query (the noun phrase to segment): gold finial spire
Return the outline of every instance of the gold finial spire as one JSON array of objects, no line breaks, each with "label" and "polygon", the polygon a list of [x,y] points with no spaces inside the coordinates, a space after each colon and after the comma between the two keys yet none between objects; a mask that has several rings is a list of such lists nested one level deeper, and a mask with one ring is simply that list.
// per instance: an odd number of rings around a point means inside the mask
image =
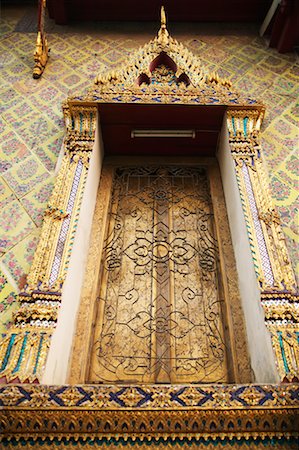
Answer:
[{"label": "gold finial spire", "polygon": [[168,31],[166,27],[166,16],[164,6],[161,6],[161,25],[160,29],[158,33],[158,42],[163,46],[167,45],[169,41],[169,35]]},{"label": "gold finial spire", "polygon": [[161,28],[167,29],[166,28],[166,17],[165,10],[164,6],[161,6]]}]

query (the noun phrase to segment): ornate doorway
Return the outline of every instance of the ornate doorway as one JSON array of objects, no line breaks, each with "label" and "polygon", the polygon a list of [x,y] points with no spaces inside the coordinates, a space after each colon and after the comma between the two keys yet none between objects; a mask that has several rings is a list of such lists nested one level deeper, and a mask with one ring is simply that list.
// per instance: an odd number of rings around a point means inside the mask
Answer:
[{"label": "ornate doorway", "polygon": [[227,319],[227,307],[225,303],[221,270],[208,171],[203,167],[159,166],[116,168],[107,223],[101,267],[101,278],[88,381],[95,382],[154,383],[229,382],[234,380],[233,365]]}]

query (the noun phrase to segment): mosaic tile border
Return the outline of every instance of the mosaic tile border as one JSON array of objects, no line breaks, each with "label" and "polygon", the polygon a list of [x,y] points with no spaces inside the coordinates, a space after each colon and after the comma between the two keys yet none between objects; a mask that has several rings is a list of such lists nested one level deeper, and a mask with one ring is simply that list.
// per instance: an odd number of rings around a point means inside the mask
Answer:
[{"label": "mosaic tile border", "polygon": [[73,385],[53,386],[30,384],[14,384],[0,387],[0,408],[41,409],[54,409],[58,408],[81,409],[117,410],[128,409],[182,409],[191,408],[207,410],[255,409],[264,409],[299,408],[299,384],[267,385],[250,384],[246,385],[195,385],[86,385]]}]

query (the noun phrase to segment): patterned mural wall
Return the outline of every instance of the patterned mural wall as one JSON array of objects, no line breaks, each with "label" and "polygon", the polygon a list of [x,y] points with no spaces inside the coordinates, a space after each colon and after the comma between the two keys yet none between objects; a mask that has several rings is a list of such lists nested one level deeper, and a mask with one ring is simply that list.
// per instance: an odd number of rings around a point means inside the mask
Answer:
[{"label": "patterned mural wall", "polygon": [[[6,13],[1,20],[0,39],[1,66],[0,77],[0,122],[1,144],[0,179],[0,331],[4,332],[12,325],[12,316],[17,307],[15,300],[19,288],[24,282],[24,275],[28,272],[38,240],[43,215],[55,178],[55,170],[64,132],[63,118],[61,104],[70,92],[85,91],[97,73],[118,65],[124,61],[134,48],[148,41],[155,30],[151,30],[147,33],[131,29],[128,33],[97,29],[74,30],[64,27],[53,27],[47,37],[52,54],[43,77],[37,81],[32,79],[32,55],[36,36],[29,27],[20,32],[19,15]],[[297,194],[298,182],[298,112],[299,106],[296,100],[298,96],[299,64],[295,54],[280,55],[275,50],[267,49],[263,41],[257,37],[256,30],[249,29],[245,32],[235,26],[229,30],[219,27],[205,26],[187,32],[181,28],[174,32],[176,37],[200,58],[207,71],[217,70],[219,75],[230,79],[237,90],[244,91],[250,96],[262,99],[266,105],[267,112],[262,131],[262,144],[269,172],[271,193],[281,217],[289,251],[294,267],[298,264]]]}]

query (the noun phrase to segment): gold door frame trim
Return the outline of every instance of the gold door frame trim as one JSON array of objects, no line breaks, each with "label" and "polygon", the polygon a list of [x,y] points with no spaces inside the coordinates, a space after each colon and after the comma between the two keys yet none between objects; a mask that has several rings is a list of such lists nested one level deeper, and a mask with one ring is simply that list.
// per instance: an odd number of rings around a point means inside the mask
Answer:
[{"label": "gold door frame trim", "polygon": [[[126,63],[116,70],[99,74],[87,95],[79,94],[69,98],[63,105],[66,130],[64,145],[65,152],[49,204],[46,209],[39,242],[24,290],[17,295],[20,306],[14,318],[14,326],[1,338],[0,355],[0,376],[8,382],[41,382],[53,331],[56,326],[61,299],[62,289],[74,240],[89,164],[89,159],[93,146],[97,112],[101,104],[110,103],[118,104],[185,105],[196,107],[207,106],[225,106],[227,113],[227,124],[229,131],[229,143],[235,164],[235,169],[253,262],[260,289],[261,304],[264,310],[266,326],[270,332],[279,375],[281,381],[297,381],[299,376],[299,350],[298,287],[287,249],[280,219],[271,199],[259,138],[260,130],[265,110],[263,104],[234,90],[228,80],[222,79],[215,73],[205,73],[201,60],[180,43],[171,37],[166,27],[165,13],[157,37],[134,52]],[[162,59],[165,55],[171,59],[175,68],[173,86],[167,83],[151,84],[151,63]],[[37,62],[43,65],[40,56],[47,58],[47,49],[38,39]],[[54,256],[61,254],[61,241],[63,241],[63,256],[58,269]],[[148,80],[143,83],[141,78]]]},{"label": "gold door frame trim", "polygon": [[101,252],[104,240],[114,169],[118,166],[142,165],[193,166],[206,167],[210,184],[211,196],[215,219],[216,236],[218,241],[221,270],[226,309],[225,315],[229,325],[229,339],[233,365],[234,381],[238,383],[250,382],[252,378],[247,347],[245,326],[238,287],[237,275],[225,204],[220,175],[215,158],[177,158],[166,159],[150,158],[108,158],[104,161],[93,221],[89,252],[77,321],[77,328],[74,337],[68,383],[86,383],[88,373],[92,330],[94,326],[95,313],[99,289]]}]

